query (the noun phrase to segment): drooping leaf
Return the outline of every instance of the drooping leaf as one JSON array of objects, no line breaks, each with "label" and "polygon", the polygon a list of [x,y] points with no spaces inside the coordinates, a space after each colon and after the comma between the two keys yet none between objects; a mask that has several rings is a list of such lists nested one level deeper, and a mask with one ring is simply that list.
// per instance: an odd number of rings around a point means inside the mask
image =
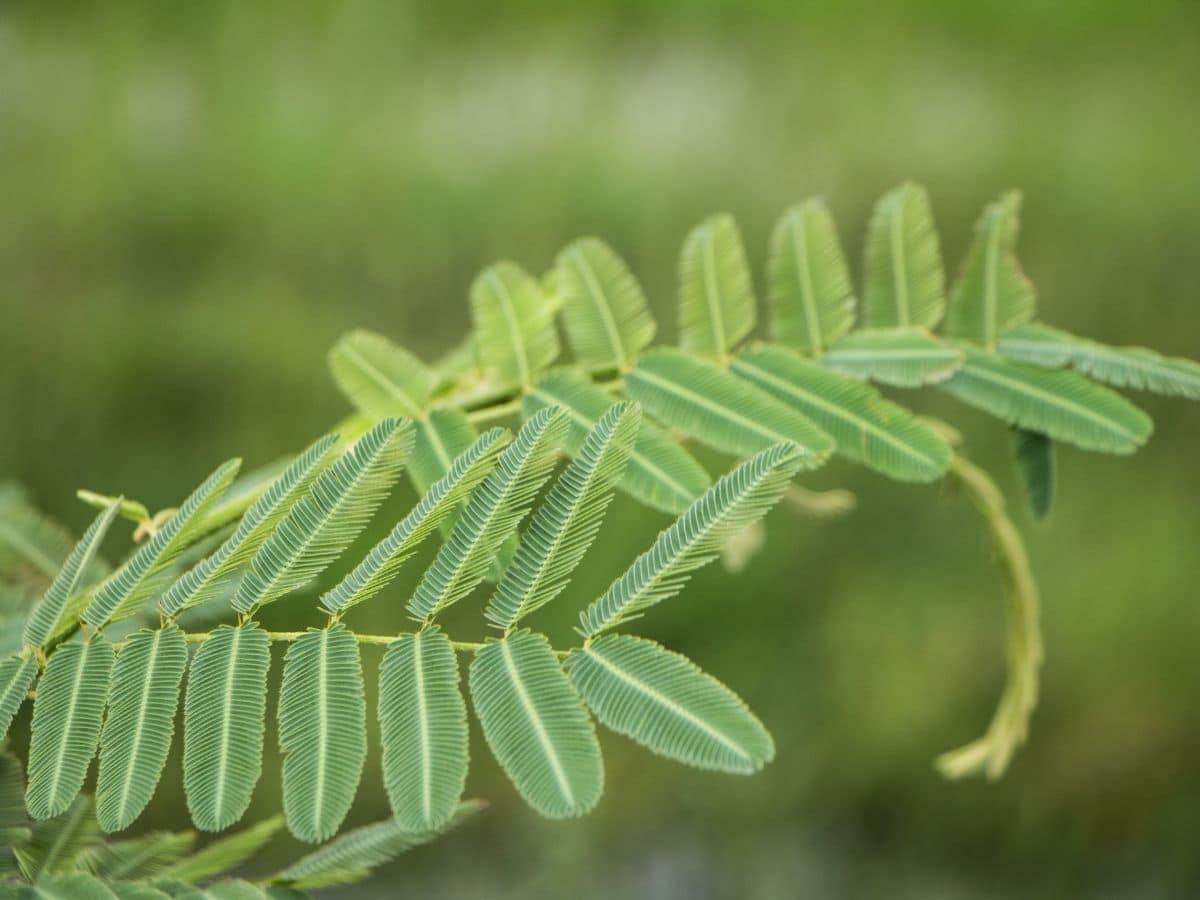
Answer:
[{"label": "drooping leaf", "polygon": [[99,830],[92,813],[91,798],[85,794],[78,794],[64,813],[37,823],[33,826],[29,840],[13,849],[20,871],[30,882],[39,881],[57,872],[70,871],[76,854],[99,840]]},{"label": "drooping leaf", "polygon": [[725,475],[687,510],[672,526],[661,533],[649,550],[638,557],[625,573],[615,580],[605,593],[580,614],[581,634],[591,638],[637,616],[651,606],[679,592],[693,572],[716,558],[725,540],[765,514],[781,497],[789,481],[803,466],[805,457],[794,444],[783,442],[760,452]]},{"label": "drooping leaf", "polygon": [[265,710],[270,652],[268,636],[255,622],[248,622],[236,627],[218,626],[196,652],[189,669],[185,703],[183,771],[188,808],[196,826],[203,831],[220,831],[237,822],[245,813],[261,771]]},{"label": "drooping leaf", "polygon": [[513,262],[503,261],[486,268],[473,282],[469,293],[476,338],[476,350],[480,366],[497,388],[531,385],[558,356],[560,349],[554,321],[554,310],[537,281]]},{"label": "drooping leaf", "polygon": [[1085,449],[1113,453],[1131,453],[1147,440],[1153,428],[1149,417],[1118,394],[1090,382],[1079,374],[1066,371],[1054,371],[1011,361],[1001,356],[961,344],[967,359],[962,369],[941,386],[960,400],[1025,429],[1040,432],[1055,440],[1070,443]]},{"label": "drooping leaf", "polygon": [[496,626],[507,629],[551,600],[566,587],[572,574],[596,536],[611,498],[614,485],[626,465],[641,422],[641,411],[635,404],[627,402],[613,405],[589,432],[571,464],[563,471],[534,515],[517,552],[485,609],[485,616]]},{"label": "drooping leaf", "polygon": [[864,325],[873,328],[895,326],[922,326],[931,329],[938,325],[945,311],[944,274],[938,240],[928,195],[924,188],[912,183],[905,183],[885,194],[877,203],[868,227],[865,255],[865,281],[863,293]]},{"label": "drooping leaf", "polygon": [[31,657],[12,656],[0,661],[0,742],[6,737],[12,721],[25,698],[37,675],[37,661]]},{"label": "drooping leaf", "polygon": [[159,603],[160,610],[165,616],[173,617],[216,596],[230,573],[252,556],[311,486],[314,480],[327,464],[338,437],[330,434],[313,443],[290,464],[260,495],[246,511],[234,533],[219,546],[217,550],[183,575],[165,592]]},{"label": "drooping leaf", "polygon": [[433,385],[433,375],[423,363],[410,353],[381,335],[366,330],[357,330],[344,335],[329,352],[328,363],[335,381],[340,389],[356,408],[374,419],[397,417],[420,418],[429,400]]},{"label": "drooping leaf", "polygon": [[942,476],[950,462],[952,450],[937,434],[908,411],[887,400],[872,388],[802,358],[782,346],[760,345],[742,350],[731,364],[732,371],[801,411],[835,439],[838,453],[893,478],[912,481],[930,481]]},{"label": "drooping leaf", "polygon": [[316,478],[309,493],[300,499],[257,551],[232,601],[237,610],[246,612],[272,601],[304,585],[327,567],[364,529],[396,479],[412,445],[412,429],[407,420],[388,418],[381,421]]},{"label": "drooping leaf", "polygon": [[457,521],[451,537],[441,548],[406,607],[417,620],[426,621],[470,592],[482,581],[497,551],[522,520],[553,467],[555,456],[566,428],[566,417],[556,408],[539,412],[522,427],[516,438],[501,454],[494,470],[475,490]]},{"label": "drooping leaf", "polygon": [[1056,475],[1056,464],[1054,444],[1046,435],[1014,427],[1014,454],[1030,506],[1036,518],[1045,519],[1053,503]]},{"label": "drooping leaf", "polygon": [[994,348],[997,340],[1008,331],[1031,320],[1036,312],[1036,294],[1033,286],[1022,270],[1015,254],[1020,196],[1013,190],[986,207],[976,226],[976,234],[960,275],[951,291],[947,330],[950,335],[976,341],[989,348]]},{"label": "drooping leaf", "polygon": [[774,341],[816,358],[853,328],[856,303],[851,278],[838,238],[835,224],[824,201],[814,198],[786,211],[776,225],[771,238],[768,266],[768,295],[772,312],[771,333]]},{"label": "drooping leaf", "polygon": [[182,859],[192,848],[195,838],[194,832],[171,832],[157,831],[124,841],[100,843],[85,849],[75,857],[75,866],[107,882],[130,881],[152,878],[163,874],[168,867]]},{"label": "drooping leaf", "polygon": [[586,702],[602,724],[637,741],[654,752],[689,765],[738,774],[752,774],[774,757],[774,745],[768,732],[740,698],[685,657],[648,640],[627,635],[607,635],[572,653],[566,663],[567,672]]},{"label": "drooping leaf", "polygon": [[310,853],[270,878],[270,884],[289,886],[297,890],[306,891],[356,882],[367,877],[373,869],[394,859],[401,853],[427,843],[476,813],[481,807],[481,803],[468,801],[460,805],[453,819],[440,830],[414,832],[404,828],[395,820],[391,819],[354,829]]},{"label": "drooping leaf", "polygon": [[[661,511],[677,514],[682,511],[711,485],[711,480],[704,469],[691,455],[653,423],[643,420],[618,487],[639,501]],[[614,397],[579,373],[564,368],[546,375],[523,399],[522,412],[527,418],[544,407],[561,406],[568,417],[569,425],[565,441],[568,453],[574,457],[582,447],[587,435],[614,401]]]},{"label": "drooping leaf", "polygon": [[910,388],[943,381],[960,368],[963,362],[962,352],[932,336],[925,327],[864,329],[849,334],[837,342],[820,360],[823,364],[842,373],[861,380],[872,380],[899,387]]},{"label": "drooping leaf", "polygon": [[447,473],[426,492],[420,501],[393,529],[340,583],[321,598],[322,605],[331,613],[345,610],[378,593],[396,576],[401,565],[410,558],[424,539],[454,512],[479,483],[493,471],[498,455],[511,437],[506,430],[497,428],[485,433],[454,460]]},{"label": "drooping leaf", "polygon": [[107,714],[100,742],[100,754],[96,793],[97,819],[103,831],[112,832],[125,828],[137,818],[153,795],[165,764],[173,735],[180,684],[187,661],[186,637],[176,625],[157,630],[141,629],[129,639],[118,657],[112,673]]},{"label": "drooping leaf", "polygon": [[998,345],[998,352],[1015,360],[1051,368],[1058,368],[1070,365],[1092,378],[1114,386],[1145,390],[1164,395],[1200,399],[1200,364],[1189,359],[1165,357],[1152,350],[1140,347],[1112,347],[1038,323],[1031,323],[1020,327],[1002,336]]},{"label": "drooping leaf", "polygon": [[86,584],[86,579],[105,536],[120,507],[120,498],[98,515],[72,550],[47,591],[33,609],[25,626],[23,636],[25,643],[41,649],[60,629],[71,600]]},{"label": "drooping leaf", "polygon": [[48,819],[67,810],[79,792],[96,749],[114,655],[112,645],[97,639],[92,641],[63,643],[51,656],[39,684],[33,711],[26,806],[33,819]]},{"label": "drooping leaf", "polygon": [[95,630],[136,613],[140,602],[146,599],[156,586],[155,575],[165,570],[204,530],[205,516],[232,482],[240,466],[240,460],[235,459],[222,464],[190,495],[164,525],[119,569],[99,587],[83,614],[83,620]]},{"label": "drooping leaf", "polygon": [[322,630],[311,629],[291,643],[286,655],[279,704],[279,744],[283,757],[283,802],[286,822],[291,833],[303,841],[319,842],[330,838],[339,828],[354,799],[366,753],[364,688],[357,640],[340,621]]},{"label": "drooping leaf", "polygon": [[680,258],[679,334],[681,347],[688,352],[716,359],[722,358],[753,330],[756,320],[756,312],[752,281],[739,229],[734,219],[729,214],[718,214],[709,218],[692,230],[686,238]]},{"label": "drooping leaf", "polygon": [[250,859],[274,837],[283,825],[283,817],[277,815],[211,842],[199,850],[170,865],[161,873],[161,877],[193,884],[216,875],[232,870]]},{"label": "drooping leaf", "polygon": [[400,637],[387,648],[380,669],[378,712],[381,737],[383,779],[396,821],[405,830],[417,832],[439,829],[455,815],[464,788],[468,767],[468,737],[466,707],[460,692],[458,663],[449,639],[436,625],[417,633]]},{"label": "drooping leaf", "polygon": [[594,728],[579,697],[562,670],[547,638],[524,628],[483,646],[471,664],[469,677],[471,697],[489,747],[525,800],[542,815],[552,818],[564,818],[587,813],[597,803],[603,787],[603,764]]},{"label": "drooping leaf", "polygon": [[638,353],[652,341],[657,326],[649,311],[642,288],[622,259],[605,243],[595,237],[584,237],[570,244],[559,253],[553,273],[553,284],[563,299],[563,318],[569,341],[578,361],[590,369],[612,368],[622,372],[631,366]]},{"label": "drooping leaf", "polygon": [[804,450],[809,469],[819,466],[834,449],[833,439],[804,415],[716,365],[669,348],[662,348],[645,355],[625,379],[626,392],[657,420],[723,452],[747,456],[781,441],[791,441]]}]

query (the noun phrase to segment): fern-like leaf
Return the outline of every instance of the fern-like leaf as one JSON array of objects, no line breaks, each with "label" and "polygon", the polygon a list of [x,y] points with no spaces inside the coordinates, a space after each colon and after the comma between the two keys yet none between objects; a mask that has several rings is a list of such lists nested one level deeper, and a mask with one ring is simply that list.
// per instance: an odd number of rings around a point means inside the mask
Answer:
[{"label": "fern-like leaf", "polygon": [[556,359],[560,350],[554,319],[554,310],[536,280],[514,263],[503,261],[488,268],[477,277],[470,290],[470,301],[476,336],[476,351],[480,365],[487,377],[499,388],[532,385],[542,371]]},{"label": "fern-like leaf", "polygon": [[85,794],[78,794],[65,813],[34,824],[29,839],[19,846],[14,847],[14,853],[20,871],[29,882],[41,883],[57,872],[71,871],[76,855],[99,840],[99,830],[92,812],[91,798]]},{"label": "fern-like leaf", "polygon": [[1038,323],[1032,323],[1020,327],[1001,337],[998,346],[999,353],[1019,361],[1052,368],[1070,365],[1092,378],[1110,385],[1148,391],[1164,395],[1200,400],[1200,364],[1189,359],[1165,357],[1152,350],[1140,347],[1112,347]]},{"label": "fern-like leaf", "polygon": [[239,866],[256,855],[279,831],[283,824],[283,816],[276,815],[212,842],[167,867],[161,873],[161,878],[193,884]]},{"label": "fern-like leaf", "polygon": [[203,831],[220,831],[237,822],[244,815],[261,772],[268,670],[270,665],[269,636],[253,621],[236,627],[222,625],[215,629],[197,651],[189,669],[185,705],[183,770],[188,809],[196,826]]},{"label": "fern-like leaf", "polygon": [[96,749],[114,656],[112,646],[103,640],[65,642],[51,656],[39,684],[33,712],[26,807],[32,817],[39,820],[51,818],[67,810],[79,792]]},{"label": "fern-like leaf", "polygon": [[98,553],[100,545],[120,508],[121,502],[119,498],[98,515],[72,550],[47,591],[33,609],[25,626],[23,636],[25,643],[41,649],[60,629],[68,612],[71,600],[86,585],[86,578]]},{"label": "fern-like leaf", "polygon": [[973,340],[993,349],[998,338],[1010,330],[1031,320],[1036,312],[1036,294],[1033,286],[1022,270],[1015,254],[1020,196],[1015,190],[987,206],[976,226],[976,234],[960,275],[952,289],[946,327],[947,333],[956,337]]},{"label": "fern-like leaf", "polygon": [[496,428],[485,433],[453,461],[447,473],[433,485],[420,501],[393,529],[340,583],[321,598],[322,605],[331,613],[343,611],[375,595],[396,577],[399,569],[413,554],[424,540],[449,517],[482,480],[494,470],[497,456],[510,439],[507,430]]},{"label": "fern-like leaf", "polygon": [[1014,454],[1031,509],[1037,519],[1043,519],[1047,516],[1053,503],[1056,477],[1056,456],[1053,442],[1046,435],[1014,427]]},{"label": "fern-like leaf", "polygon": [[885,399],[874,389],[804,359],[783,347],[763,345],[745,349],[731,362],[732,371],[804,413],[835,439],[838,453],[893,478],[912,481],[931,481],[941,476],[949,465],[952,453],[945,441],[908,411]]},{"label": "fern-like leaf", "polygon": [[247,612],[276,599],[304,585],[327,567],[364,529],[397,477],[412,445],[412,430],[408,420],[387,418],[377,424],[317,478],[308,494],[298,502],[256,553],[233,599],[233,605],[240,611]]},{"label": "fern-like leaf", "polygon": [[648,640],[627,635],[606,635],[569,656],[566,665],[570,678],[601,723],[661,755],[696,767],[738,774],[752,774],[774,757],[774,745],[768,732],[740,698],[685,657]]},{"label": "fern-like leaf", "polygon": [[6,737],[13,719],[25,698],[37,675],[37,661],[31,657],[12,656],[0,661],[0,742]]},{"label": "fern-like leaf", "polygon": [[478,487],[458,519],[449,541],[443,545],[406,606],[417,620],[427,620],[468,594],[482,581],[497,551],[524,517],[541,487],[549,476],[567,421],[560,409],[542,410],[524,425],[514,440],[501,454],[495,469]]},{"label": "fern-like leaf", "polygon": [[692,230],[687,237],[680,258],[679,334],[681,347],[689,352],[721,360],[753,330],[757,318],[752,280],[738,226],[730,214],[719,214],[711,217]]},{"label": "fern-like leaf", "polygon": [[581,634],[590,638],[630,620],[651,606],[678,593],[693,572],[715,559],[726,539],[760,518],[780,499],[790,480],[804,464],[805,456],[793,443],[783,442],[762,451],[721,478],[670,527],[660,534],[650,549],[644,553],[595,601],[580,614]]},{"label": "fern-like leaf", "polygon": [[416,419],[421,416],[429,400],[433,386],[433,375],[419,359],[381,335],[363,330],[357,330],[344,335],[331,349],[328,359],[330,370],[337,385],[356,408],[376,420],[392,416]]},{"label": "fern-like leaf", "polygon": [[939,323],[945,310],[944,275],[938,240],[928,195],[923,187],[906,182],[884,195],[876,205],[868,227],[865,256],[864,323],[867,327],[922,326],[932,329]]},{"label": "fern-like leaf", "polygon": [[410,479],[417,493],[424,496],[436,482],[449,472],[455,459],[468,449],[478,439],[478,433],[465,414],[457,408],[432,409],[427,417],[416,422],[416,438],[408,469]]},{"label": "fern-like leaf", "polygon": [[793,442],[805,451],[809,469],[818,466],[834,449],[834,440],[803,414],[712,363],[669,348],[662,348],[645,355],[625,380],[627,394],[642,405],[645,411],[669,427],[677,429],[718,450],[737,455],[749,455],[781,441]]},{"label": "fern-like leaf", "polygon": [[613,484],[620,477],[627,462],[641,422],[641,411],[635,404],[627,402],[613,405],[590,431],[572,462],[558,478],[534,516],[520,546],[485,610],[486,617],[499,628],[510,629],[523,618],[546,604],[566,587],[574,570],[596,537],[612,495]]},{"label": "fern-like leaf", "polygon": [[124,841],[101,843],[86,848],[75,857],[75,866],[109,883],[155,878],[163,875],[170,866],[180,861],[191,849],[195,840],[194,832],[169,832],[157,831]]},{"label": "fern-like leaf", "polygon": [[[38,511],[29,503],[24,491],[14,483],[0,483],[0,575],[44,588],[57,576],[76,542],[68,531],[57,522]],[[108,566],[97,556],[88,567],[82,583],[91,584],[109,575]]]},{"label": "fern-like leaf", "polygon": [[489,747],[525,800],[536,810],[551,819],[582,815],[594,807],[603,789],[603,764],[594,728],[579,697],[562,670],[547,638],[523,628],[497,641],[490,641],[477,653],[470,669],[470,694]]},{"label": "fern-like leaf", "polygon": [[417,832],[438,829],[450,821],[459,805],[468,771],[468,735],[466,709],[459,687],[458,663],[449,638],[435,625],[418,633],[400,637],[388,647],[380,667],[378,714],[381,735],[383,779],[397,823],[406,830]]},{"label": "fern-like leaf", "polygon": [[851,278],[837,235],[836,227],[825,203],[819,199],[811,199],[786,211],[776,225],[771,238],[768,266],[768,294],[771,310],[771,332],[773,340],[816,358],[853,328],[856,304]]},{"label": "fern-like leaf", "polygon": [[353,801],[366,755],[364,686],[356,637],[340,622],[321,630],[311,629],[291,644],[286,655],[279,704],[279,745],[284,756],[283,769],[284,813],[289,830],[299,839],[310,842],[321,842],[336,833]]},{"label": "fern-like leaf", "polygon": [[256,552],[274,529],[311,486],[313,481],[328,463],[332,451],[337,442],[337,435],[332,434],[319,439],[298,456],[261,494],[244,514],[236,530],[217,550],[183,575],[165,592],[159,603],[160,610],[166,617],[173,617],[214,597],[220,592],[228,576]]},{"label": "fern-like leaf", "polygon": [[1052,371],[1011,361],[1004,357],[961,344],[967,358],[963,368],[941,387],[957,398],[1017,426],[1042,433],[1055,440],[1070,443],[1085,449],[1113,453],[1131,453],[1146,442],[1152,430],[1152,423],[1147,415],[1116,393],[1091,383],[1077,373],[1066,371]]},{"label": "fern-like leaf", "polygon": [[164,571],[205,529],[205,517],[232,482],[240,466],[240,460],[231,460],[221,465],[189,496],[172,516],[129,560],[98,588],[81,618],[95,630],[136,613],[139,603],[155,590],[157,582],[154,576]]},{"label": "fern-like leaf", "polygon": [[44,877],[18,896],[32,900],[118,900],[117,895],[102,882],[93,876],[82,872],[65,872]]},{"label": "fern-like leaf", "polygon": [[837,371],[860,380],[871,380],[898,387],[911,388],[944,381],[962,366],[964,358],[962,352],[934,337],[925,327],[865,329],[853,332],[840,340],[820,359],[823,364]]},{"label": "fern-like leaf", "polygon": [[137,818],[153,795],[165,764],[173,734],[180,684],[187,661],[187,639],[178,627],[173,625],[159,630],[142,629],[129,639],[116,661],[109,690],[108,710],[101,737],[96,796],[97,819],[103,831],[112,832],[125,828]]},{"label": "fern-like leaf", "polygon": [[656,324],[649,311],[642,288],[622,259],[605,243],[595,237],[586,237],[573,242],[559,253],[553,275],[553,284],[563,300],[563,318],[569,341],[578,361],[590,369],[612,368],[623,371],[631,367],[635,358],[654,338]]},{"label": "fern-like leaf", "polygon": [[[711,480],[702,466],[685,450],[651,422],[643,420],[623,474],[618,484],[621,489],[639,501],[658,510],[677,514],[682,511],[711,485]],[[560,369],[545,376],[523,399],[522,412],[527,418],[544,407],[561,406],[568,417],[569,425],[565,441],[567,452],[573,457],[578,454],[591,430],[614,401],[614,397],[583,375],[569,369]]]}]

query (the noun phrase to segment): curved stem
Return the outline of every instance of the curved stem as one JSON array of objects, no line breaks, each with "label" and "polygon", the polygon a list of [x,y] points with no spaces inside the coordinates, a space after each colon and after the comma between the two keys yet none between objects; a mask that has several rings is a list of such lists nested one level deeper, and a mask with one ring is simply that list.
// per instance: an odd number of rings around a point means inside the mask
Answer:
[{"label": "curved stem", "polygon": [[935,765],[947,778],[960,778],[978,773],[995,780],[1003,775],[1015,751],[1026,740],[1030,718],[1038,700],[1040,667],[1043,660],[1043,645],[1039,619],[1039,595],[1023,540],[1007,512],[1003,495],[987,473],[960,454],[955,453],[948,475],[964,492],[987,526],[1007,584],[1006,627],[1006,651],[1008,670],[1004,689],[987,731],[974,741],[939,756]]}]

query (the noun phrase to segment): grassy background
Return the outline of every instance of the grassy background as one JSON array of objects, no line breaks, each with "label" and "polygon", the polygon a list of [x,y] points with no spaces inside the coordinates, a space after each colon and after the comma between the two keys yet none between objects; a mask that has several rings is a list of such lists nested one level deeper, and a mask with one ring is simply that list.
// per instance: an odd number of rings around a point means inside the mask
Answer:
[{"label": "grassy background", "polygon": [[[241,454],[251,466],[303,445],[345,412],[323,366],[324,351],[349,327],[373,327],[429,356],[448,348],[466,326],[466,288],[477,269],[503,255],[539,272],[563,243],[584,232],[604,235],[638,271],[669,337],[677,248],[690,224],[718,208],[737,214],[759,273],[771,222],[786,205],[814,192],[827,196],[855,257],[873,197],[907,176],[930,186],[948,261],[956,266],[978,208],[1005,187],[1026,191],[1022,255],[1049,322],[1102,339],[1200,356],[1193,260],[1200,258],[1199,12],[1194,3],[774,2],[507,4],[504,15],[459,1],[435,4],[3,4],[0,20],[0,475],[24,481],[44,507],[79,529],[90,517],[72,498],[76,486],[131,493],[155,507],[170,505],[221,458]],[[609,790],[597,814],[574,824],[546,824],[524,809],[480,745],[469,788],[494,807],[466,829],[386,870],[375,889],[435,897],[1187,897],[1200,893],[1197,662],[1196,477],[1200,409],[1139,397],[1158,424],[1152,445],[1132,460],[1063,451],[1059,504],[1046,524],[1024,523],[1044,590],[1048,659],[1032,740],[1002,784],[944,784],[929,761],[984,727],[1002,680],[1000,587],[970,513],[932,488],[901,487],[838,463],[815,480],[857,491],[859,511],[831,524],[774,516],[765,553],[741,577],[707,569],[684,596],[646,618],[643,631],[685,652],[743,694],[777,736],[778,761],[748,781],[680,769],[605,735]],[[572,592],[542,614],[539,624],[565,641],[571,615],[664,525],[622,501]],[[907,396],[914,407],[951,415],[966,429],[973,453],[1014,488],[1003,428],[935,397]],[[383,599],[361,611],[360,628],[395,629],[395,610]],[[277,774],[268,767],[255,812],[278,809]],[[382,815],[381,791],[364,786],[356,820]],[[179,799],[164,790],[151,820],[170,823]],[[311,615],[299,597],[276,614],[297,625]],[[479,627],[465,607],[454,621],[464,633]]]}]

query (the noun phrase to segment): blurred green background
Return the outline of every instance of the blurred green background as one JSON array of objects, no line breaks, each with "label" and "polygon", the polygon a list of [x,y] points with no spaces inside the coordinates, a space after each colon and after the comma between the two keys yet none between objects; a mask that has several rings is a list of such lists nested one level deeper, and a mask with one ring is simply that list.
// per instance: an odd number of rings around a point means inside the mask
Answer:
[{"label": "blurred green background", "polygon": [[[872,198],[907,176],[930,186],[948,263],[956,267],[979,207],[1008,186],[1026,191],[1021,253],[1048,322],[1101,339],[1200,356],[1194,262],[1200,258],[1200,8],[1193,2],[733,2],[468,3],[7,3],[0,12],[0,475],[24,481],[38,502],[78,531],[91,516],[72,496],[78,486],[131,494],[155,507],[172,505],[223,457],[242,455],[252,467],[301,446],[346,412],[324,369],[324,351],[348,328],[372,327],[430,357],[448,349],[466,327],[466,288],[477,269],[503,255],[540,272],[571,237],[603,234],[641,275],[667,338],[672,332],[676,252],[689,225],[716,209],[737,214],[759,273],[771,222],[786,205],[816,192],[828,198],[855,259]],[[813,481],[856,491],[859,510],[833,523],[774,514],[765,551],[742,576],[708,568],[684,595],[646,617],[642,631],[684,652],[743,694],[776,735],[778,760],[752,780],[684,770],[605,734],[608,790],[599,811],[578,823],[544,823],[522,806],[480,744],[468,789],[493,807],[462,830],[390,867],[358,896],[505,897],[1188,897],[1200,895],[1200,709],[1198,705],[1200,408],[1141,397],[1158,433],[1135,459],[1062,452],[1059,502],[1047,523],[1032,523],[1021,505],[1002,427],[924,393],[902,400],[953,418],[1014,499],[1043,585],[1048,659],[1031,741],[1000,784],[942,782],[930,760],[983,730],[1003,680],[1001,590],[980,530],[962,503],[835,464]],[[573,588],[538,621],[565,643],[572,617],[666,522],[622,500]],[[361,611],[358,627],[395,630],[404,586]],[[386,809],[371,762],[354,821],[378,818]],[[180,824],[177,772],[145,821]],[[279,808],[271,748],[254,814]],[[296,626],[315,618],[299,596],[277,614]],[[454,627],[483,633],[472,609]],[[412,501],[402,490],[388,515]]]}]

